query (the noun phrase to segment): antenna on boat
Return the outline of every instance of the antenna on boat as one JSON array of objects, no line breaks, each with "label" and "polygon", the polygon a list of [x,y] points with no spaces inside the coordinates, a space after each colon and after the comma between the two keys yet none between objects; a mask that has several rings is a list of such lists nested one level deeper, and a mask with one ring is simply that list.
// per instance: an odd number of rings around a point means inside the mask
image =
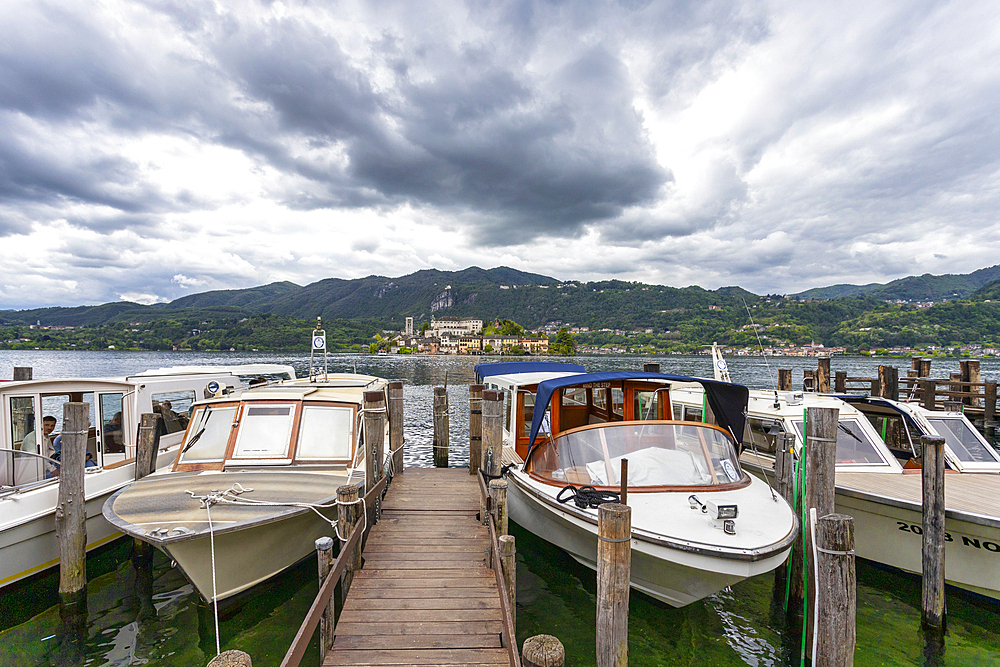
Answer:
[{"label": "antenna on boat", "polygon": [[[311,382],[315,382],[314,369],[314,358],[317,352],[322,351],[323,355],[323,374],[324,382],[328,380],[328,369],[327,356],[326,337],[325,330],[322,329],[321,317],[317,315],[317,321],[315,329],[311,332],[310,361],[309,377]],[[318,376],[318,367],[315,372]]]},{"label": "antenna on boat", "polygon": [[777,382],[773,375],[766,355],[765,355],[761,340],[757,326],[754,321],[748,305],[745,299],[742,299],[756,337],[761,354],[765,362],[768,376],[772,381],[775,398],[775,407],[779,407],[778,391]]}]

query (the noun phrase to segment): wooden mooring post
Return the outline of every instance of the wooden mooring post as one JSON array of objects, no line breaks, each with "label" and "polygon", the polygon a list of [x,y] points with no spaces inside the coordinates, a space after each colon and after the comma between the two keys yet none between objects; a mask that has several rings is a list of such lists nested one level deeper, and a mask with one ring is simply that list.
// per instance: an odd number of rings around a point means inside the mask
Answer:
[{"label": "wooden mooring post", "polygon": [[[354,485],[344,485],[337,488],[338,515],[337,527],[338,537],[343,541],[348,539],[355,525],[362,515],[358,487]],[[362,568],[362,543],[359,539],[353,550],[353,554],[350,558],[341,577],[341,590],[342,598],[346,600],[355,572]]]},{"label": "wooden mooring post", "polygon": [[227,650],[214,657],[207,665],[207,667],[252,667],[252,662],[251,658],[247,653],[237,650]]},{"label": "wooden mooring post", "polygon": [[987,433],[990,437],[994,437],[995,433],[996,421],[997,383],[993,382],[986,382],[984,388],[984,423]]},{"label": "wooden mooring post", "polygon": [[899,400],[898,368],[890,366],[880,365],[878,368],[878,377],[877,375],[878,391],[877,396],[894,400]]},{"label": "wooden mooring post", "polygon": [[842,371],[837,371],[835,374],[834,389],[835,393],[842,394],[847,392],[847,373]]},{"label": "wooden mooring post", "polygon": [[[155,471],[157,459],[159,452],[161,415],[156,413],[143,413],[140,417],[140,422],[135,459],[135,471],[134,480],[139,480]],[[153,545],[138,539],[134,539],[133,553],[142,561],[150,559],[153,553]]]},{"label": "wooden mooring post", "polygon": [[498,535],[499,554],[502,567],[503,581],[507,597],[511,604],[509,611],[513,628],[516,636],[516,550],[515,537],[507,534]]},{"label": "wooden mooring post", "polygon": [[778,369],[778,387],[779,391],[792,391],[792,369]]},{"label": "wooden mooring post", "polygon": [[[799,607],[802,600],[802,551],[800,538],[792,548],[789,558],[775,570],[773,593],[773,603],[775,607],[781,607],[794,600]],[[775,487],[779,494],[792,507],[796,507],[800,504],[796,498],[797,491],[794,452],[795,436],[790,433],[782,433],[776,436],[775,449]],[[786,587],[788,597],[786,601]]]},{"label": "wooden mooring post", "polygon": [[817,596],[816,655],[812,657],[815,667],[848,667],[853,665],[856,642],[856,619],[857,597],[853,517],[841,514],[829,514],[818,518],[816,523],[817,569]]},{"label": "wooden mooring post", "polygon": [[[321,616],[319,627],[320,659],[321,663],[324,659],[327,651],[333,644],[335,633],[335,616],[334,597],[331,596]],[[324,536],[314,541],[317,554],[319,585],[321,589],[330,572],[334,561],[333,538]]]},{"label": "wooden mooring post", "polygon": [[811,647],[811,643],[816,595],[816,583],[815,576],[817,565],[814,555],[810,511],[815,508],[817,517],[834,513],[835,501],[835,481],[836,447],[839,413],[838,408],[806,408],[805,476],[802,507],[803,511],[802,529],[807,537],[804,541],[807,546],[805,558],[806,587],[808,591],[808,602],[806,612],[808,616],[807,631],[808,637],[807,646]]},{"label": "wooden mooring post", "polygon": [[522,649],[522,666],[527,667],[565,667],[565,649],[563,645],[555,636],[543,634],[532,636],[525,640]]},{"label": "wooden mooring post", "polygon": [[817,360],[817,367],[815,377],[815,391],[818,393],[830,393],[831,389],[830,381],[831,365],[830,357],[819,357]]},{"label": "wooden mooring post", "polygon": [[596,648],[597,667],[625,667],[628,663],[628,627],[631,557],[631,507],[617,503],[604,503],[598,509],[597,606]]},{"label": "wooden mooring post", "polygon": [[58,502],[55,513],[56,533],[59,544],[60,566],[59,594],[73,596],[86,588],[86,513],[84,493],[84,481],[89,423],[89,404],[82,402],[68,402],[64,404],[63,416],[60,475],[58,493]]},{"label": "wooden mooring post", "polygon": [[922,478],[922,608],[921,621],[924,628],[943,633],[945,626],[946,603],[945,596],[945,514],[944,491],[945,480],[944,469],[944,438],[939,436],[921,436]]},{"label": "wooden mooring post", "polygon": [[508,534],[509,519],[508,512],[508,482],[504,479],[491,479],[488,486],[492,509],[491,513],[497,535],[504,535]]},{"label": "wooden mooring post", "polygon": [[474,384],[469,387],[470,394],[469,439],[469,471],[470,475],[476,474],[480,467],[482,456],[482,415],[483,393],[486,385],[480,384]]},{"label": "wooden mooring post", "polygon": [[433,459],[435,467],[444,468],[448,467],[449,451],[449,412],[447,387],[435,387],[433,399]]},{"label": "wooden mooring post", "polygon": [[931,411],[936,410],[936,381],[931,379],[920,379],[919,381],[921,389],[921,406]]},{"label": "wooden mooring post", "polygon": [[387,384],[388,405],[389,435],[389,450],[391,458],[393,475],[398,475],[404,473],[404,456],[403,452],[404,442],[404,399],[402,382],[394,381]]},{"label": "wooden mooring post", "polygon": [[[965,392],[978,392],[978,387],[974,387],[982,382],[980,366],[980,361],[974,359],[960,360],[961,378]],[[971,407],[982,407],[980,399],[976,397],[968,396],[961,399],[962,403]]]},{"label": "wooden mooring post", "polygon": [[[384,392],[376,390],[363,392],[364,404],[365,448],[366,491],[374,487],[383,478],[382,460],[386,414]],[[380,512],[379,502],[377,498],[373,506],[367,507],[368,526],[374,525]]]},{"label": "wooden mooring post", "polygon": [[643,371],[649,373],[660,373],[660,364],[656,362],[646,362],[643,366]]},{"label": "wooden mooring post", "polygon": [[13,381],[29,381],[33,379],[33,367],[14,367],[13,372]]}]

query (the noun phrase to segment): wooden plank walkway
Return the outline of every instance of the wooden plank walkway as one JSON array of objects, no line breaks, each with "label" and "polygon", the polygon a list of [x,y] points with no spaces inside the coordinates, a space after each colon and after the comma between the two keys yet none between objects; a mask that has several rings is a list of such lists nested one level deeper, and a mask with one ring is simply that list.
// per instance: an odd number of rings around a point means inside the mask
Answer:
[{"label": "wooden plank walkway", "polygon": [[484,550],[489,546],[489,530],[477,521],[480,494],[476,476],[469,475],[467,469],[408,468],[394,479],[386,497],[381,520],[372,529],[363,553],[365,565],[355,576],[337,626],[335,639],[323,665],[509,665],[508,651],[501,644],[501,616],[499,595],[493,570],[486,568]]}]

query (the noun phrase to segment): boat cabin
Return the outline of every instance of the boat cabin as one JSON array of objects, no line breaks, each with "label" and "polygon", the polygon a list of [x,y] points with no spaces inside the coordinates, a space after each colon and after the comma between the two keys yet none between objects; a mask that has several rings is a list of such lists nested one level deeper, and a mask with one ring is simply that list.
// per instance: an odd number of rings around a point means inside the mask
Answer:
[{"label": "boat cabin", "polygon": [[301,380],[245,391],[236,399],[223,398],[199,402],[193,406],[190,421],[173,467],[173,471],[227,470],[273,466],[305,465],[342,468],[351,467],[364,441],[362,413],[364,391],[385,389],[386,381],[372,376],[349,374],[331,374],[325,382]]},{"label": "boat cabin", "polygon": [[1000,455],[961,412],[945,411],[931,411],[916,403],[896,401],[887,398],[863,396],[850,396],[843,399],[866,416],[894,456],[904,462],[904,468],[919,468],[920,437],[924,435],[937,435],[945,438],[944,452],[947,468],[968,473],[1000,473]]},{"label": "boat cabin", "polygon": [[232,368],[191,367],[157,370],[119,378],[48,379],[0,383],[0,403],[3,413],[0,439],[0,486],[22,489],[28,486],[56,482],[59,474],[63,404],[69,402],[82,402],[90,404],[90,423],[87,436],[87,469],[111,469],[134,461],[139,422],[141,413],[157,413],[162,416],[160,448],[165,449],[179,444],[188,423],[190,410],[195,402],[204,396],[212,383],[218,391],[230,391],[242,385],[240,371],[248,378],[294,376],[292,367],[267,364]]},{"label": "boat cabin", "polygon": [[[738,385],[656,373],[614,372],[592,374],[551,371],[534,370],[524,373],[489,374],[489,365],[476,370],[488,385],[505,393],[505,441],[523,463],[525,471],[538,481],[555,485],[573,484],[612,488],[620,485],[621,459],[628,458],[628,488],[643,491],[727,489],[748,485],[750,479],[740,470],[737,458],[739,442],[732,434],[742,432],[747,389]],[[669,395],[673,387],[691,382],[711,384],[705,395],[714,415],[719,415],[714,424],[686,420],[675,412]]]}]

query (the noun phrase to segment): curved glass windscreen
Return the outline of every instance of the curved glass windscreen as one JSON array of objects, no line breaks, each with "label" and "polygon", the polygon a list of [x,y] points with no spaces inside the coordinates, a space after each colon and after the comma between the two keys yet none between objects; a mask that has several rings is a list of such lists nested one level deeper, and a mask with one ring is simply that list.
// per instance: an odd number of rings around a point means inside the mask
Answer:
[{"label": "curved glass windscreen", "polygon": [[640,490],[644,487],[677,487],[708,486],[738,482],[744,478],[731,439],[722,431],[707,425],[661,421],[620,422],[584,427],[558,435],[555,439],[538,445],[530,460],[529,472],[552,484],[563,485],[620,486],[621,458],[628,458],[628,487]]},{"label": "curved glass windscreen", "polygon": [[188,435],[182,447],[182,453],[178,463],[190,463],[206,461],[221,461],[225,455],[237,407],[235,404],[215,407],[210,406],[197,410],[192,418],[193,422],[188,431]]},{"label": "curved glass windscreen", "polygon": [[[841,419],[838,423],[836,451],[836,465],[890,465],[880,453],[878,445],[874,442],[869,433],[863,428],[858,420],[852,419]],[[804,443],[804,421],[794,419],[793,423]]]},{"label": "curved glass windscreen", "polygon": [[1000,463],[1000,455],[976,432],[963,419],[949,418],[947,419],[927,419],[938,434],[945,438],[946,443],[958,459],[965,463]]}]

